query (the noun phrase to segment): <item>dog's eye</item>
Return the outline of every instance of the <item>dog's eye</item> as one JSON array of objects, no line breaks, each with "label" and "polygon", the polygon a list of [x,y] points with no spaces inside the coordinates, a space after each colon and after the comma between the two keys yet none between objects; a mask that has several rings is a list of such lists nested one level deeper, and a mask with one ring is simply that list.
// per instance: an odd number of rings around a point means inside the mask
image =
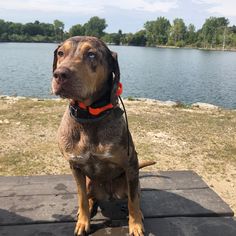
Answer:
[{"label": "dog's eye", "polygon": [[62,51],[58,51],[57,55],[60,57],[63,57],[64,56],[64,52]]},{"label": "dog's eye", "polygon": [[93,59],[97,56],[96,55],[94,52],[88,52],[88,58]]}]

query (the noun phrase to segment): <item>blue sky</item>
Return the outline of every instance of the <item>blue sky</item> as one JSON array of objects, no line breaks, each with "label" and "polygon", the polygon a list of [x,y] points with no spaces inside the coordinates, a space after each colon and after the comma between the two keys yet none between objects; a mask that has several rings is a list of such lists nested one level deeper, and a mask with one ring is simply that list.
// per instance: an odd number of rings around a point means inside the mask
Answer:
[{"label": "blue sky", "polygon": [[33,22],[37,20],[44,22],[52,23],[54,19],[58,19],[64,22],[67,30],[73,25],[78,23],[83,24],[89,20],[93,16],[98,16],[102,18],[105,18],[108,25],[106,32],[116,32],[120,29],[124,32],[135,32],[143,28],[143,24],[149,20],[155,20],[158,16],[163,16],[167,18],[172,22],[175,17],[183,18],[186,24],[193,23],[197,29],[201,27],[205,20],[207,18],[211,16],[226,16],[230,21],[230,25],[236,25],[236,0],[117,0],[115,1],[109,0],[28,0],[0,0],[0,18],[9,21],[26,23],[27,22]]}]

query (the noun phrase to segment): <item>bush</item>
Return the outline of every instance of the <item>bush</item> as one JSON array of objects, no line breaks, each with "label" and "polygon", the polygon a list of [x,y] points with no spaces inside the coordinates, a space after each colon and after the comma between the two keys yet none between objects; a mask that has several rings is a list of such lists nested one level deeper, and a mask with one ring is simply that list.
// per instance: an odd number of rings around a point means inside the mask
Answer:
[{"label": "bush", "polygon": [[185,46],[185,42],[182,40],[177,42],[176,42],[175,46],[180,47],[184,47]]}]

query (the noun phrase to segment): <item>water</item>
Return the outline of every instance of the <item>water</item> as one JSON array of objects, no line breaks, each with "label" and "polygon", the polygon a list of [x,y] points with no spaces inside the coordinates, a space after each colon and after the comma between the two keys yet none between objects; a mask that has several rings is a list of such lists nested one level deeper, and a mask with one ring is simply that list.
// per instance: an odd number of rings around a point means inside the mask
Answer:
[{"label": "water", "polygon": [[[123,97],[143,97],[161,100],[167,100],[180,101],[185,103],[206,102],[228,108],[236,108],[236,53],[230,52],[205,51],[190,49],[166,49],[135,47],[114,46],[110,46],[110,49],[118,53],[121,75],[121,81],[123,82],[124,90]],[[0,94],[36,97],[45,98],[51,98],[50,91],[50,85],[52,69],[53,52],[56,47],[55,44],[15,43],[2,43],[0,46],[1,57],[0,58]]]}]

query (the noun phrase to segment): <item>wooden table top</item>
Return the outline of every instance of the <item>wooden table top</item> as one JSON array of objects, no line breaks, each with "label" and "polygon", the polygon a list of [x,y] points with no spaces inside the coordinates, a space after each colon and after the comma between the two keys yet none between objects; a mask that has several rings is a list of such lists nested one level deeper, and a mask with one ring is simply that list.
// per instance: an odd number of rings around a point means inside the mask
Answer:
[{"label": "wooden table top", "polygon": [[[236,219],[233,217],[234,213],[226,203],[211,189],[207,185],[195,172],[189,171],[168,171],[164,172],[140,172],[141,194],[141,207],[145,218],[144,222],[146,231],[144,235],[171,236],[236,236]],[[5,177],[0,177],[0,236],[11,236],[15,235],[20,236],[62,236],[73,235],[75,224],[77,209],[77,196],[75,183],[71,175],[57,175],[51,176],[33,176],[25,177],[21,176]],[[97,214],[92,218],[91,225],[91,235],[97,236],[102,235],[110,235],[117,236],[128,235],[127,218],[127,201],[113,201],[111,202],[99,202],[99,206]]]}]

